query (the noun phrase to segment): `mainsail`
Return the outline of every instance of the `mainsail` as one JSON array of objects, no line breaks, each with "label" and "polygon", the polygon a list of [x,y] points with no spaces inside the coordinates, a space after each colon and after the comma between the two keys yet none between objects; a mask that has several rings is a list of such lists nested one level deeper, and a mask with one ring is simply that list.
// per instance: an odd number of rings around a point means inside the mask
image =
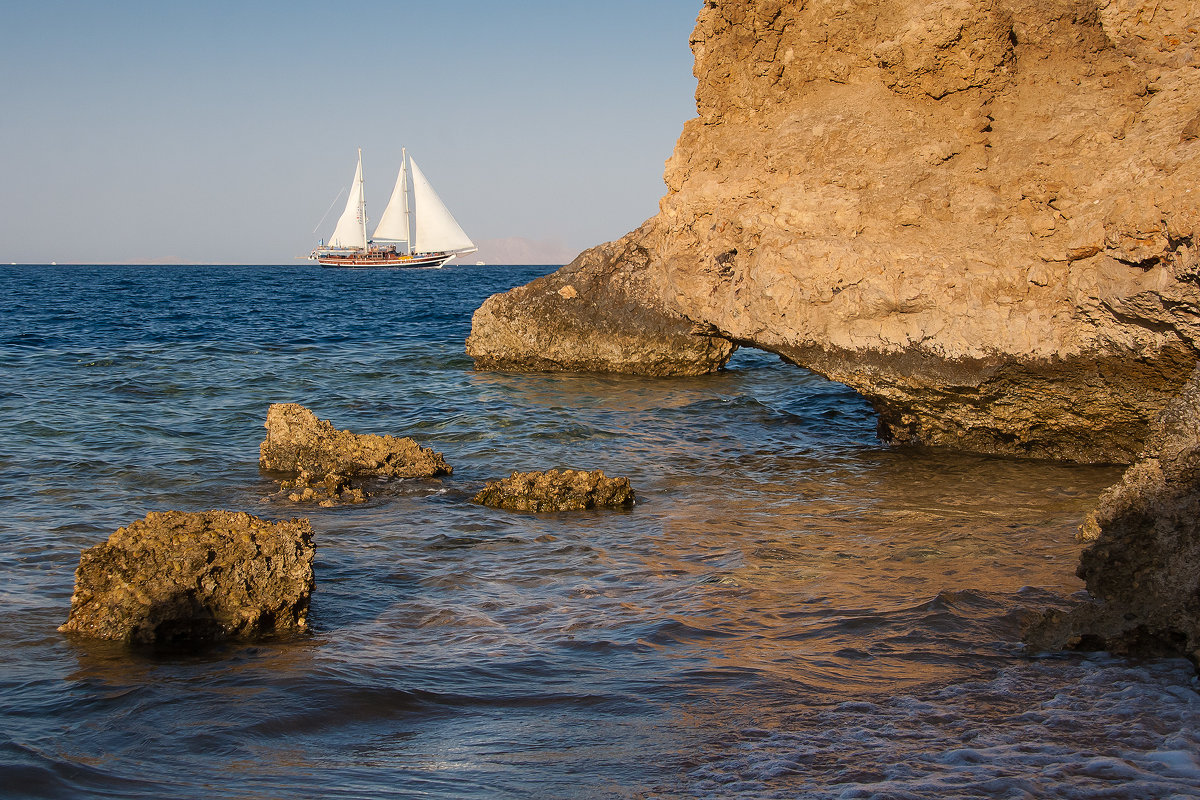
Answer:
[{"label": "mainsail", "polygon": [[335,248],[365,248],[367,244],[365,213],[365,200],[362,170],[361,150],[360,148],[358,163],[346,206],[329,241],[329,246]]},{"label": "mainsail", "polygon": [[471,251],[477,248],[458,224],[441,200],[414,160],[409,157],[413,182],[415,226],[414,247],[415,252],[432,252]]},{"label": "mainsail", "polygon": [[371,239],[375,241],[407,242],[409,238],[409,216],[407,200],[407,182],[405,166],[402,159],[402,164],[391,196]]}]

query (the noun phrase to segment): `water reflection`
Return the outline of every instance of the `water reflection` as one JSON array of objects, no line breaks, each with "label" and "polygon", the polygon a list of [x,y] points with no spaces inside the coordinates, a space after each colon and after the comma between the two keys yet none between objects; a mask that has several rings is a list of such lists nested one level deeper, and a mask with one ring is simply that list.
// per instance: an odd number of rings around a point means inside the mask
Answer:
[{"label": "water reflection", "polygon": [[[1097,752],[1138,764],[1139,752],[1200,747],[1194,722],[1169,711],[1189,685],[1178,673],[1102,667],[1095,681],[1077,659],[1025,660],[1015,644],[1022,607],[1049,604],[1076,590],[1074,526],[1115,472],[880,447],[869,406],[849,390],[760,354],[739,352],[727,373],[684,380],[474,373],[460,350],[473,311],[487,294],[536,275],[463,268],[410,276],[244,268],[148,273],[133,267],[0,276],[12,313],[0,317],[0,430],[4,438],[0,564],[3,722],[0,728],[0,782],[10,793],[52,797],[492,797],[907,796],[895,769],[910,770],[912,796],[953,796],[979,761],[927,762],[926,753],[957,749],[971,732],[997,748],[996,795],[1036,794],[1038,775]],[[65,619],[78,552],[150,510],[236,508],[271,517],[310,516],[317,552],[309,637],[252,646],[228,646],[194,657],[151,655],[65,639],[54,630]],[[436,482],[397,482],[361,506],[318,510],[273,498],[256,465],[266,406],[277,401],[305,402],[340,428],[407,435],[444,452],[455,473]],[[472,505],[470,495],[489,477],[559,465],[596,467],[632,478],[640,502],[625,513],[513,514]],[[1014,741],[1052,741],[1058,750],[1024,766]],[[1171,796],[1187,779],[1139,784],[1150,796]],[[1087,746],[1065,740],[1070,730],[1088,730]]]}]

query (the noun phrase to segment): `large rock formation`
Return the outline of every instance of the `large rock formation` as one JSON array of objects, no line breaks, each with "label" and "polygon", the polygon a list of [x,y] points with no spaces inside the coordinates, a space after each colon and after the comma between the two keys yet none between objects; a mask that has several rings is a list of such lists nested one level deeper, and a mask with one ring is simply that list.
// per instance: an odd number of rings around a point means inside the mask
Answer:
[{"label": "large rock formation", "polygon": [[326,505],[342,502],[361,502],[365,496],[361,488],[352,484],[367,478],[424,478],[450,474],[452,470],[441,454],[419,446],[413,439],[373,434],[355,434],[347,430],[338,430],[328,421],[318,419],[314,413],[300,404],[271,404],[264,424],[268,434],[260,446],[260,468],[270,472],[285,473],[294,479],[281,481],[284,491],[292,491],[291,500],[318,501]]},{"label": "large rock formation", "polygon": [[619,241],[587,252],[557,275],[491,299],[476,314],[467,348],[480,367],[587,368],[595,353],[616,347],[633,357],[603,360],[607,368],[661,373],[670,359],[656,333],[644,347],[635,343],[654,317],[701,337],[692,347],[712,351],[712,336],[764,349],[849,385],[873,400],[885,438],[1014,455],[1125,462],[1135,457],[1153,417],[1183,384],[1196,360],[1200,302],[1200,6],[1190,0],[896,0],[707,0],[692,34],[699,117],[687,122],[665,171],[667,190],[658,215]]},{"label": "large rock formation", "polygon": [[273,522],[230,511],[154,513],[113,533],[107,541],[82,552],[69,617],[59,631],[144,645],[193,646],[229,639],[254,639],[268,634],[304,632],[313,582],[312,529],[305,519]]},{"label": "large rock formation", "polygon": [[1098,649],[1141,655],[1185,655],[1200,667],[1200,371],[1196,373],[1179,397],[1172,401],[1157,422],[1141,460],[1128,469],[1119,483],[1105,492],[1081,532],[1095,540],[1083,554],[1078,572],[1095,601],[1066,612],[1050,611],[1026,634],[1031,644],[1042,649]]}]

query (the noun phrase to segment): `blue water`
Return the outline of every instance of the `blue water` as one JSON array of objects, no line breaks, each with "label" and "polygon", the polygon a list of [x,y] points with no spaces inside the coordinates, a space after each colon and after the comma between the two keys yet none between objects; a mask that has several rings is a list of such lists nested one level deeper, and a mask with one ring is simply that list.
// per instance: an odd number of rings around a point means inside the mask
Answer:
[{"label": "blue water", "polygon": [[[0,796],[69,798],[599,798],[774,797],[853,798],[1200,797],[1200,702],[1188,663],[1025,653],[1018,634],[1027,614],[1077,593],[1075,525],[1117,470],[974,457],[880,445],[869,405],[848,390],[759,352],[740,351],[723,374],[687,379],[477,373],[462,350],[472,312],[488,295],[528,281],[548,268],[451,266],[442,270],[344,272],[306,267],[57,267],[0,269]],[[311,519],[318,553],[309,637],[226,647],[194,656],[159,655],[61,636],[79,552],[152,510],[216,508]],[[453,477],[395,483],[364,505],[324,509],[282,501],[256,467],[268,404],[299,401],[341,429],[410,436],[446,455]],[[631,511],[539,515],[515,514],[474,506],[468,499],[488,478],[564,465],[629,476],[640,498]]]}]

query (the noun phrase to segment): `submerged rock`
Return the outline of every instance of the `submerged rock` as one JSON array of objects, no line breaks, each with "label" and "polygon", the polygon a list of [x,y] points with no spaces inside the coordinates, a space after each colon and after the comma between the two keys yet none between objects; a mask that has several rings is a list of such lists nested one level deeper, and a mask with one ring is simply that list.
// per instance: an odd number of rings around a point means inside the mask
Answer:
[{"label": "submerged rock", "polygon": [[154,513],[114,532],[107,541],[81,553],[68,621],[58,629],[66,633],[146,645],[197,646],[224,640],[248,640],[270,635],[305,631],[310,597],[314,585],[312,531],[307,520],[267,521],[245,513],[225,511],[187,512]]},{"label": "submerged rock", "polygon": [[1085,580],[1093,601],[1068,611],[1049,610],[1028,630],[1026,640],[1038,649],[1108,650],[1115,653],[1152,656],[1185,655],[1200,667],[1200,370],[1196,371],[1182,393],[1160,415],[1141,460],[1127,470],[1119,483],[1107,490],[1081,530],[1083,537],[1095,540],[1082,554],[1078,575]]},{"label": "submerged rock", "polygon": [[703,5],[692,37],[698,118],[686,122],[664,173],[667,190],[657,215],[617,242],[592,249],[559,272],[489,300],[476,313],[467,349],[480,368],[597,369],[657,373],[634,344],[643,326],[626,308],[650,309],[708,337],[760,348],[853,387],[874,403],[884,439],[1008,455],[1126,464],[1136,458],[1155,416],[1188,379],[1200,346],[1200,98],[1194,58],[1200,47],[1200,5],[1193,3],[991,0],[846,4],[832,0],[714,0]]},{"label": "submerged rock", "polygon": [[288,499],[293,502],[314,502],[323,507],[329,507],[346,504],[356,504],[366,502],[367,493],[360,487],[352,486],[349,477],[336,473],[329,473],[323,476],[315,476],[306,470],[301,470],[295,479],[280,481],[281,491],[287,494]]},{"label": "submerged rock", "polygon": [[260,446],[260,466],[263,470],[291,474],[293,478],[280,483],[293,501],[329,503],[362,502],[366,495],[362,488],[351,484],[366,478],[424,478],[451,474],[452,470],[441,454],[420,446],[411,438],[396,438],[390,435],[360,434],[335,429],[329,421],[318,419],[314,413],[300,404],[271,404],[266,419],[267,436]]},{"label": "submerged rock", "polygon": [[622,507],[632,505],[635,498],[627,477],[609,478],[602,471],[556,470],[541,472],[514,472],[507,478],[490,482],[472,499],[477,503],[506,510],[543,512],[582,510],[600,507]]}]

